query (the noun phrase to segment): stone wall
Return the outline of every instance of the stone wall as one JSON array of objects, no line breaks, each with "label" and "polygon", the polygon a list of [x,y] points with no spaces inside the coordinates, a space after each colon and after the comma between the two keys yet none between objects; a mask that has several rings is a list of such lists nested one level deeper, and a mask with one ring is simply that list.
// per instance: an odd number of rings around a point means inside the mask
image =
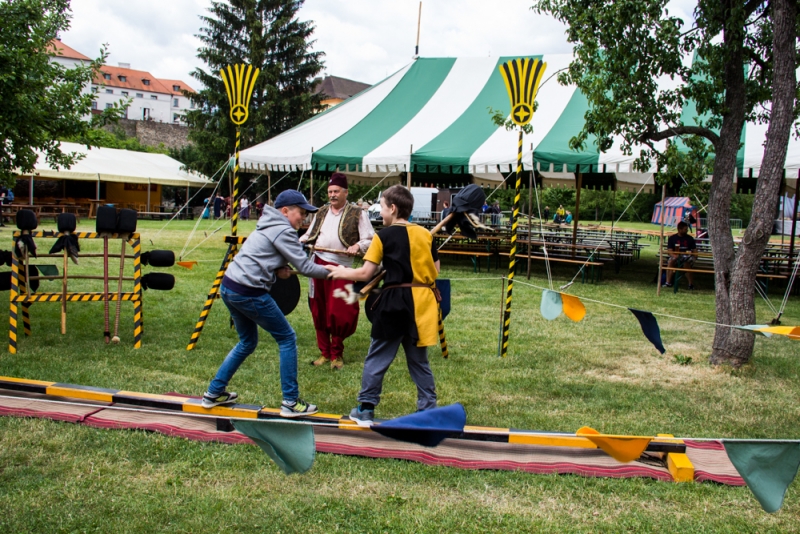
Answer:
[{"label": "stone wall", "polygon": [[144,145],[157,147],[162,144],[167,148],[171,148],[180,149],[190,144],[188,137],[188,127],[184,125],[178,124],[164,123],[152,121],[144,121],[125,119],[120,119],[118,124],[106,126],[111,131],[118,129],[122,129],[127,137],[136,137],[138,141]]}]

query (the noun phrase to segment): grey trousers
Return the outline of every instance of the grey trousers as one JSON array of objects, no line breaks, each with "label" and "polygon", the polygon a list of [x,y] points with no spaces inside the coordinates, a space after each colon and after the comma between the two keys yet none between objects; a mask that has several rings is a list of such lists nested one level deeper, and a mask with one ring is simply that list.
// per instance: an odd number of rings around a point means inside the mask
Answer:
[{"label": "grey trousers", "polygon": [[358,397],[359,403],[367,402],[377,406],[380,400],[384,375],[395,358],[401,342],[406,355],[408,369],[412,380],[418,388],[417,410],[425,410],[437,407],[437,399],[433,374],[430,368],[427,355],[427,347],[417,347],[414,340],[406,336],[390,340],[372,339],[368,354],[365,359],[362,380],[362,387]]}]

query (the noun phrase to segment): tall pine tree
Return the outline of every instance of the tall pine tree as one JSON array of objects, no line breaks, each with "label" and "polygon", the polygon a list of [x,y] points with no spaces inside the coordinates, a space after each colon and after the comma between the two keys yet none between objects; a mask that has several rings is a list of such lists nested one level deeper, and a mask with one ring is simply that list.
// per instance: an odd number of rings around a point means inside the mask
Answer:
[{"label": "tall pine tree", "polygon": [[224,67],[245,62],[261,69],[250,104],[248,121],[242,126],[242,147],[248,147],[273,137],[307,119],[320,108],[320,96],[312,94],[314,79],[324,67],[321,59],[324,53],[310,51],[314,41],[310,39],[314,29],[313,21],[298,21],[297,12],[305,0],[230,0],[225,2],[212,0],[209,16],[201,17],[204,23],[198,36],[203,44],[198,54],[209,70],[199,68],[191,73],[206,88],[190,96],[198,109],[187,113],[187,122],[190,128],[189,139],[195,143],[200,159],[187,164],[191,167],[211,177],[234,151],[235,125],[230,121],[228,97],[218,72]]}]

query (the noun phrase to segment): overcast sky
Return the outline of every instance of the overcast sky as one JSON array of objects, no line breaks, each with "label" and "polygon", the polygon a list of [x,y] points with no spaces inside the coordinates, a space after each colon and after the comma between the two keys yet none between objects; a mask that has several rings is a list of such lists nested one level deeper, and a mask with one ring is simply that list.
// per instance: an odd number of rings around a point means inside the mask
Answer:
[{"label": "overcast sky", "polygon": [[[72,27],[61,37],[64,43],[91,57],[96,57],[102,43],[109,43],[109,64],[130,63],[132,68],[148,71],[158,78],[180,79],[192,86],[198,84],[188,74],[197,67],[206,67],[196,57],[199,41],[195,36],[201,26],[200,16],[207,13],[210,0],[72,0]],[[307,0],[299,13],[300,20],[312,20],[316,27],[314,49],[325,53],[325,73],[372,84],[379,81],[411,61],[417,33],[418,0]],[[534,14],[529,8],[533,0],[424,0],[422,7],[420,38],[420,55],[428,57],[457,56],[492,56],[571,52],[571,46],[566,42],[564,26],[551,18]],[[670,12],[687,17],[685,9],[695,3],[690,0],[672,0]]]}]

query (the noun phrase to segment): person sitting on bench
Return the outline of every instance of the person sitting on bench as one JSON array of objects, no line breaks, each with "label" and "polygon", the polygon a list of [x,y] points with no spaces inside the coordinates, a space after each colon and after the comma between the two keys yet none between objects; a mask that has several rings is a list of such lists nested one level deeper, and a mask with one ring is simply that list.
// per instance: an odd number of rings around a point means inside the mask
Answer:
[{"label": "person sitting on bench", "polygon": [[[696,252],[696,245],[695,240],[688,232],[689,226],[686,222],[682,221],[677,224],[677,233],[669,237],[668,242],[668,252],[670,256],[668,262],[668,266],[673,268],[682,267],[689,268],[693,267],[695,261],[695,257],[692,253]],[[673,278],[675,274],[675,270],[667,270],[665,287],[672,287],[673,283]],[[685,274],[689,283],[688,289],[693,291],[693,273],[687,271]]]}]

